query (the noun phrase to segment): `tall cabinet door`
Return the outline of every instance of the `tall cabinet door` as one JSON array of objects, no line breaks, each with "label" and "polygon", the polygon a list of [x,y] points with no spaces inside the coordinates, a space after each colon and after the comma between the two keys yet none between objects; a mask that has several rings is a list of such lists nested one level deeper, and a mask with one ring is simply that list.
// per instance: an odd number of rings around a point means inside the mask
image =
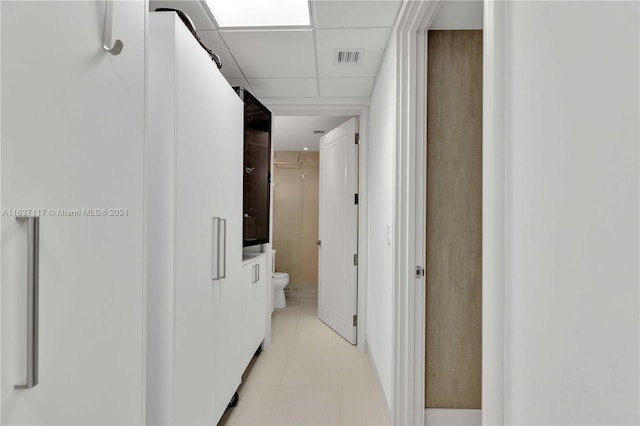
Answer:
[{"label": "tall cabinet door", "polygon": [[[1,209],[1,325],[1,404],[2,424],[140,424],[143,420],[143,196],[144,64],[145,1],[113,1],[113,36],[125,44],[117,57],[102,49],[105,1],[1,1]],[[37,385],[28,389],[14,388],[27,378],[28,363],[27,336],[37,330],[37,355],[33,360],[38,372]],[[39,260],[29,265],[27,223],[15,219],[15,215],[39,216],[39,239],[30,239],[35,248],[39,241]],[[27,292],[29,266],[39,278],[39,293]],[[28,322],[28,298],[40,293],[32,323]],[[43,209],[38,211],[16,211],[12,209]]]},{"label": "tall cabinet door", "polygon": [[241,315],[242,279],[242,212],[243,182],[243,143],[244,125],[243,114],[244,104],[233,89],[228,84],[221,75],[216,75],[216,80],[219,85],[216,116],[216,130],[212,140],[219,146],[219,158],[215,161],[219,174],[217,190],[219,210],[225,227],[224,240],[224,277],[214,283],[216,298],[216,310],[218,317],[218,327],[217,332],[219,348],[219,357],[218,410],[221,415],[240,383],[243,370],[240,360],[242,321]]},{"label": "tall cabinet door", "polygon": [[173,393],[175,400],[173,424],[213,424],[219,417],[215,411],[217,372],[221,365],[216,353],[220,344],[216,335],[215,284],[221,272],[218,253],[221,227],[216,184],[220,172],[214,163],[219,154],[218,146],[212,137],[215,133],[219,91],[217,80],[211,77],[219,73],[215,65],[179,19],[172,13],[160,12],[151,15],[152,25],[157,24],[175,34],[176,51],[175,60],[175,120],[175,162],[176,166],[175,185],[175,316],[174,369]]}]

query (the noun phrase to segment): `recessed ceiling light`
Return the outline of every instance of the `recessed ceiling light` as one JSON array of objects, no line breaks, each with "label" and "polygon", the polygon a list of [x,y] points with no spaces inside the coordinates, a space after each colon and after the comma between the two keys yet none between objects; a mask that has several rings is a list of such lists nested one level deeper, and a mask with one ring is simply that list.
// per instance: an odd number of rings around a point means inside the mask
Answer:
[{"label": "recessed ceiling light", "polygon": [[304,151],[308,151],[310,149],[308,147],[304,147],[303,149]]},{"label": "recessed ceiling light", "polygon": [[310,21],[308,0],[205,0],[220,27],[259,27],[282,26],[306,26],[310,25]]}]

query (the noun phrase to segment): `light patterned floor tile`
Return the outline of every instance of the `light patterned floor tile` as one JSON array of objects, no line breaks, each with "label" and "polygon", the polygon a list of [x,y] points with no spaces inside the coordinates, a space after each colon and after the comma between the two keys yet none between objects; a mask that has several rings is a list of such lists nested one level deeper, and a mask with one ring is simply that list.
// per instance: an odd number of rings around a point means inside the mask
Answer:
[{"label": "light patterned floor tile", "polygon": [[245,386],[261,385],[280,386],[284,370],[290,349],[271,346],[271,347],[261,353],[257,358],[250,372],[246,378]]},{"label": "light patterned floor tile", "polygon": [[375,387],[374,389],[340,389],[340,399],[341,419],[342,425],[388,425],[384,412],[382,398],[378,391]]},{"label": "light patterned floor tile", "polygon": [[288,350],[293,342],[298,322],[299,322],[299,315],[294,317],[288,318],[279,317],[272,320],[272,332],[271,347]]},{"label": "light patterned floor tile", "polygon": [[297,346],[293,345],[291,349],[284,371],[282,379],[282,386],[307,386],[338,387],[338,376],[337,357],[336,350],[331,347],[327,348],[319,347]]},{"label": "light patterned floor tile", "polygon": [[340,425],[340,419],[339,396],[338,389],[331,389],[315,387],[290,387],[284,386],[280,388],[272,413],[269,425]]},{"label": "light patterned floor tile", "polygon": [[377,387],[366,355],[358,352],[356,347],[350,344],[317,318],[317,299],[288,298],[286,308],[276,309],[272,317],[272,346],[261,353],[246,377],[240,392],[239,405],[228,411],[220,425],[256,424],[261,425],[312,425],[365,424],[369,425],[386,424],[382,398]]},{"label": "light patterned floor tile", "polygon": [[263,386],[256,385],[252,386],[244,387],[240,390],[238,405],[231,410],[227,419],[224,425],[266,425],[271,415],[279,389],[277,386]]},{"label": "light patterned floor tile", "polygon": [[316,318],[300,318],[293,340],[293,345],[296,346],[321,347],[333,347],[335,348],[338,342],[337,339],[340,338],[336,333],[320,320]]},{"label": "light patterned floor tile", "polygon": [[341,388],[362,388],[369,389],[374,388],[376,384],[370,364],[369,360],[367,355],[358,351],[355,347],[340,347],[337,351],[339,382]]}]

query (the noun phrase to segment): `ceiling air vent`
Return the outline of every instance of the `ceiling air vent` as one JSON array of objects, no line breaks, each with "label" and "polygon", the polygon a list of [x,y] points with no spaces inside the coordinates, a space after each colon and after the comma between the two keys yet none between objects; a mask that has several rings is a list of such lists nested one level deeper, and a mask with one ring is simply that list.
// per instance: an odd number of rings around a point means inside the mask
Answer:
[{"label": "ceiling air vent", "polygon": [[334,63],[338,65],[356,65],[361,63],[363,53],[364,49],[335,49]]},{"label": "ceiling air vent", "polygon": [[313,134],[324,134],[327,132],[324,130],[315,130],[314,129]]}]

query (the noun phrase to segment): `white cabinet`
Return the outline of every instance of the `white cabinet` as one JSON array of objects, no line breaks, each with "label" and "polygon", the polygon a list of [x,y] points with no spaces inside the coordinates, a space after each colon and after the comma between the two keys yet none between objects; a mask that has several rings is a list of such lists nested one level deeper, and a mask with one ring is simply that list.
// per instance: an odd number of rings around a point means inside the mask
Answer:
[{"label": "white cabinet", "polygon": [[[113,37],[125,43],[121,53],[115,57],[103,49],[105,1],[1,1],[2,116],[1,121],[1,207],[6,210],[1,219],[2,349],[1,423],[5,425],[22,424],[141,424],[144,420],[144,224],[143,167],[145,123],[145,2],[113,1]],[[28,390],[13,387],[27,378],[27,224],[16,220],[15,215],[39,216],[39,321],[37,369],[39,382]],[[12,209],[35,209],[21,212]]]},{"label": "white cabinet", "polygon": [[240,362],[241,335],[242,198],[243,104],[205,52],[173,12],[150,13],[149,23],[148,110],[149,130],[146,155],[148,196],[148,310],[147,424],[216,424],[240,383],[243,367]]},{"label": "white cabinet", "polygon": [[249,364],[254,354],[265,338],[266,326],[266,292],[270,287],[271,276],[266,267],[266,255],[262,254],[245,260],[242,270],[242,344],[241,357],[243,369]]}]

